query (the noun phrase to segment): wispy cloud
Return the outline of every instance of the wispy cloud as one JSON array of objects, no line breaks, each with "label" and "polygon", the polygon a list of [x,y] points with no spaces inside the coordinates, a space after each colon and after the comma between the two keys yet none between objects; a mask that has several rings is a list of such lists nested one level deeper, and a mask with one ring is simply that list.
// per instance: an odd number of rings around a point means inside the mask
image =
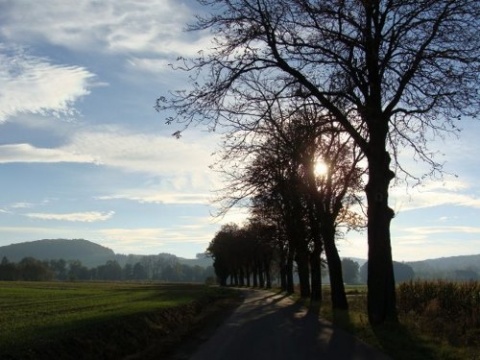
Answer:
[{"label": "wispy cloud", "polygon": [[88,158],[95,158],[100,165],[118,168],[130,172],[143,172],[149,174],[163,175],[167,176],[180,173],[189,174],[205,172],[212,161],[211,155],[212,151],[212,139],[202,139],[178,140],[168,136],[140,133],[134,133],[126,131],[120,127],[105,127],[103,128],[92,128],[88,130],[75,132],[69,142],[59,149],[67,153],[80,154]]},{"label": "wispy cloud", "polygon": [[29,55],[24,49],[16,47],[10,47],[0,44],[0,123],[21,113],[30,113],[46,115],[72,117],[76,116],[76,111],[73,105],[80,98],[90,93],[89,88],[95,75],[82,67],[74,66],[57,65],[50,63],[48,59],[41,58]]},{"label": "wispy cloud", "polygon": [[464,226],[420,226],[416,227],[408,227],[403,229],[403,231],[409,234],[408,236],[414,235],[418,238],[423,238],[427,237],[431,235],[444,234],[457,234],[460,236],[463,234],[480,234],[480,227]]},{"label": "wispy cloud", "polygon": [[122,193],[118,194],[101,196],[97,197],[98,200],[129,200],[141,203],[150,203],[173,204],[195,204],[199,205],[204,204],[209,204],[211,199],[209,194],[182,193],[168,192],[165,191],[161,192],[138,190],[133,190],[128,193]]},{"label": "wispy cloud", "polygon": [[406,193],[405,188],[395,188],[391,190],[392,203],[395,209],[400,212],[447,205],[462,206],[480,209],[480,198],[475,194],[478,192],[475,185],[465,180],[455,178],[439,181],[425,181],[422,185],[409,190]]},{"label": "wispy cloud", "polygon": [[85,222],[89,223],[94,222],[105,221],[113,217],[115,213],[114,211],[107,212],[103,212],[91,211],[92,212],[87,212],[67,213],[63,214],[57,213],[29,213],[25,214],[25,216],[36,219],[45,220],[68,221],[69,222]]},{"label": "wispy cloud", "polygon": [[95,158],[89,155],[75,153],[59,149],[38,148],[28,144],[12,144],[10,145],[0,145],[0,163],[58,163],[62,162],[79,163],[96,163]]},{"label": "wispy cloud", "polygon": [[190,174],[194,182],[203,183],[210,172],[208,167],[213,161],[212,154],[217,138],[193,138],[186,140],[182,139],[178,140],[171,137],[151,134],[129,132],[119,127],[107,127],[97,128],[91,127],[87,130],[74,129],[70,138],[65,140],[65,144],[55,148],[42,148],[33,146],[29,144],[14,144],[0,145],[0,163],[23,162],[33,162],[46,163],[63,162],[92,163],[103,166],[117,168],[127,172],[142,172],[146,174],[174,177],[180,174],[186,175]]},{"label": "wispy cloud", "polygon": [[[17,209],[22,209],[31,208],[35,206],[35,204],[26,202],[19,202],[10,205],[10,208]],[[1,150],[0,148],[0,152],[1,154]]]},{"label": "wispy cloud", "polygon": [[[183,31],[185,24],[193,18],[192,9],[181,2],[173,0],[161,0],[126,1],[108,0],[97,1],[89,0],[76,0],[74,11],[71,3],[60,0],[53,0],[38,2],[18,0],[3,5],[2,10],[6,15],[3,19],[0,32],[4,37],[13,41],[37,41],[42,40],[57,45],[77,50],[90,51],[94,49],[98,51],[131,53],[139,52],[162,53],[166,54],[193,53],[203,48],[201,40],[193,38]],[[88,26],[85,26],[85,19],[88,19]]]}]

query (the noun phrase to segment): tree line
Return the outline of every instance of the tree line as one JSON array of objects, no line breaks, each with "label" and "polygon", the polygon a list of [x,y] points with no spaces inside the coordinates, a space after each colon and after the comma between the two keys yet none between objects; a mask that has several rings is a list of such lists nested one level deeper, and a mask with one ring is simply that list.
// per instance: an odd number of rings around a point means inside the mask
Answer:
[{"label": "tree line", "polygon": [[133,263],[127,263],[122,267],[117,260],[109,260],[104,264],[90,268],[86,267],[78,260],[55,259],[51,260],[39,260],[32,257],[26,257],[17,263],[11,262],[5,256],[0,263],[0,281],[50,281],[55,280],[62,281],[93,280],[118,281],[133,281],[150,280],[170,282],[199,282],[203,283],[214,276],[214,272],[212,266],[205,268],[197,265],[191,266],[174,261],[162,261],[163,257],[153,256],[144,256],[140,261]]},{"label": "tree line", "polygon": [[[276,246],[290,273],[290,263],[295,262],[300,281],[301,296],[319,298],[321,255],[325,253],[332,289],[332,303],[339,308],[346,308],[340,260],[334,241],[344,228],[366,225],[368,248],[368,285],[367,308],[371,325],[397,321],[395,285],[391,243],[390,226],[395,214],[389,205],[389,187],[399,173],[411,180],[420,181],[422,176],[403,166],[399,155],[405,147],[411,150],[414,158],[425,161],[430,167],[430,175],[442,173],[442,165],[433,159],[428,143],[435,135],[458,131],[458,118],[477,118],[480,107],[478,88],[480,81],[480,38],[478,34],[480,3],[475,0],[456,1],[448,0],[416,1],[384,0],[369,1],[251,0],[200,0],[206,13],[188,26],[189,31],[210,32],[213,46],[192,59],[179,59],[178,69],[189,72],[191,81],[185,90],[179,89],[157,99],[157,110],[170,113],[165,122],[179,124],[183,127],[200,123],[213,130],[221,127],[224,134],[223,155],[219,165],[229,182],[224,198],[231,201],[227,207],[242,203],[253,203],[254,213],[258,210],[267,216],[259,220],[267,226],[275,226],[276,239],[284,246]],[[314,170],[319,158],[328,166],[327,177],[316,176]],[[364,216],[359,225],[356,213]]]}]

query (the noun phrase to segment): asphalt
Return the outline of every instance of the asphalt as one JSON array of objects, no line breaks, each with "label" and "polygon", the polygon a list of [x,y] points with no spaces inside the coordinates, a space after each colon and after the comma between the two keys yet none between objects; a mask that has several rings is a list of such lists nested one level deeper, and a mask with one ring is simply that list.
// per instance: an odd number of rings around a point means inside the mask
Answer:
[{"label": "asphalt", "polygon": [[300,360],[318,359],[353,360],[390,360],[388,356],[369,346],[342,330],[335,327],[330,323],[319,318],[317,314],[310,312],[300,305],[295,303],[289,298],[282,295],[260,290],[243,289],[244,301],[235,311],[215,332],[208,340],[203,343],[189,359],[194,360]]}]

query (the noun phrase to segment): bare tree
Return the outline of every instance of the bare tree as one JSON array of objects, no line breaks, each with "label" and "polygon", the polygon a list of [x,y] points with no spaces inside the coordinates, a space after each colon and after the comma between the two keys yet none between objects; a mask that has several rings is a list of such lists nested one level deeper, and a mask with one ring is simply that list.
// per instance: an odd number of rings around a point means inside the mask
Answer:
[{"label": "bare tree", "polygon": [[368,164],[368,183],[365,188],[368,205],[368,235],[369,257],[368,298],[369,321],[374,324],[397,320],[390,236],[390,222],[395,214],[388,204],[388,188],[395,175],[391,169],[392,154],[395,161],[399,146],[409,145],[435,169],[441,166],[429,158],[427,151],[427,133],[456,129],[455,120],[463,115],[475,116],[479,109],[480,40],[478,35],[480,4],[477,0],[422,0],[416,1],[394,0],[339,0],[325,1],[303,0],[199,0],[203,5],[212,7],[211,16],[199,19],[189,30],[210,30],[215,36],[214,49],[185,64],[184,68],[200,76],[192,82],[193,89],[157,100],[158,109],[172,109],[176,114],[166,122],[177,121],[186,125],[194,121],[206,122],[213,126],[219,123],[247,123],[254,127],[263,115],[250,105],[263,99],[257,85],[269,88],[278,99],[293,97],[313,99],[330,112],[333,121],[344,128],[365,154]]}]

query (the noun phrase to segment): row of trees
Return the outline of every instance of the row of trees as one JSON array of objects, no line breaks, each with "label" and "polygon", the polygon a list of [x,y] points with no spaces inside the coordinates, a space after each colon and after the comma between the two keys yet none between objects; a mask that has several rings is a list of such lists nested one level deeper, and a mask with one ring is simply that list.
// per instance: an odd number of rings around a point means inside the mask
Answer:
[{"label": "row of trees", "polygon": [[[333,242],[338,225],[349,218],[347,205],[354,201],[360,187],[364,188],[368,233],[368,313],[371,324],[397,320],[390,226],[395,213],[389,206],[389,186],[395,175],[390,166],[410,174],[397,160],[402,147],[409,146],[417,158],[425,160],[434,172],[442,168],[432,158],[426,146],[431,135],[457,129],[455,120],[463,116],[477,116],[480,105],[478,86],[480,78],[480,38],[478,34],[480,2],[473,0],[456,1],[448,0],[415,1],[389,0],[362,1],[356,0],[328,1],[298,0],[200,0],[208,9],[205,16],[189,27],[190,31],[212,31],[214,42],[212,49],[191,60],[184,60],[180,68],[193,74],[190,88],[158,99],[156,108],[175,112],[166,123],[178,122],[187,126],[193,122],[205,123],[214,128],[222,124],[226,130],[225,160],[234,165],[232,184],[234,204],[240,198],[252,198],[269,213],[266,225],[275,225],[286,241],[286,259],[295,259],[301,281],[302,297],[311,294],[318,297],[318,273],[321,251],[326,253],[336,307],[346,307],[342,286],[340,261]],[[322,192],[311,170],[319,156],[324,158],[331,173],[338,174],[343,189],[331,196],[328,180]],[[366,170],[365,176],[359,176],[357,165]],[[309,270],[314,287],[307,282]],[[346,172],[342,172],[342,162],[346,161]],[[343,160],[338,163],[331,162],[338,157]]]},{"label": "row of trees", "polygon": [[[267,226],[253,221],[242,227],[235,224],[224,225],[217,233],[210,243],[206,253],[214,258],[213,266],[220,286],[242,286],[266,288],[271,288],[273,282],[279,283],[283,291],[293,292],[293,285],[298,275],[292,261],[288,264],[285,254],[285,248],[286,242],[279,240],[278,229],[271,225]],[[368,280],[368,261],[361,266],[354,260],[344,257],[341,261],[342,280],[347,284],[366,284]],[[396,283],[413,280],[416,274],[410,265],[393,261],[393,266]],[[326,263],[322,258],[322,279],[326,276],[331,279]]]},{"label": "row of trees", "polygon": [[0,264],[0,280],[5,281],[41,281],[58,280],[62,281],[69,280],[106,280],[110,281],[129,280],[156,280],[168,282],[205,282],[207,278],[214,276],[214,272],[212,267],[205,268],[198,266],[190,266],[176,262],[166,265],[161,268],[155,268],[155,273],[148,266],[149,262],[126,263],[123,267],[115,260],[108,260],[105,264],[90,268],[83,266],[81,262],[77,260],[68,261],[61,259],[50,260],[41,261],[32,257],[26,257],[17,263],[11,262],[4,256]]}]

